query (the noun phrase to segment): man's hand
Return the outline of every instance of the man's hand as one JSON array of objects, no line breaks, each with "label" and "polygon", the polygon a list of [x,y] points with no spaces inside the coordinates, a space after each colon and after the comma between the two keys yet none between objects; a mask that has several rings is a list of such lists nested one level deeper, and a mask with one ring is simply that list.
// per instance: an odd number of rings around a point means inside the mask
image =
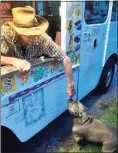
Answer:
[{"label": "man's hand", "polygon": [[65,71],[67,78],[68,85],[67,90],[68,95],[71,99],[74,95],[75,93],[75,91],[73,83],[73,76],[72,72],[73,74],[72,70],[72,66],[70,58],[67,56],[65,56],[64,60],[63,58],[63,63]]},{"label": "man's hand", "polygon": [[15,59],[14,61],[13,59],[13,66],[17,68],[16,69],[20,72],[25,73],[29,71],[31,67],[31,65],[28,61],[19,59]]},{"label": "man's hand", "polygon": [[30,70],[31,66],[31,65],[28,61],[16,58],[12,57],[1,56],[1,64],[6,65],[11,65],[15,67],[18,71],[24,73]]},{"label": "man's hand", "polygon": [[69,98],[72,98],[76,92],[75,91],[74,85],[68,85],[67,90],[67,91]]}]

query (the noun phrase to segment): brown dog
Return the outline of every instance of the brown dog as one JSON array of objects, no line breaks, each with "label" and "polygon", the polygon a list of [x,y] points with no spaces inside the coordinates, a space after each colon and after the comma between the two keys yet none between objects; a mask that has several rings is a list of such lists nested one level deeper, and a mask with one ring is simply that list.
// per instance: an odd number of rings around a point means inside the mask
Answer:
[{"label": "brown dog", "polygon": [[79,145],[80,140],[83,139],[90,140],[88,141],[94,142],[98,142],[103,143],[102,150],[104,152],[112,152],[116,151],[117,147],[117,127],[115,127],[109,124],[105,124],[98,120],[94,118],[93,117],[86,114],[84,105],[81,103],[77,101],[75,103],[73,100],[69,100],[68,103],[68,109],[70,113],[74,116],[73,123],[73,127],[72,129],[74,137],[74,139]]}]

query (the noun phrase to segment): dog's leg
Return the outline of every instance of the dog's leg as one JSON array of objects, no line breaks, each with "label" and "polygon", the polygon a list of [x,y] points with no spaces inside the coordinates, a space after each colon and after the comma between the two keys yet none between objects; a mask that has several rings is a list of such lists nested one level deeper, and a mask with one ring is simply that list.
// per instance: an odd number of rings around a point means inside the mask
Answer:
[{"label": "dog's leg", "polygon": [[72,130],[74,134],[82,135],[81,136],[81,137],[84,136],[86,136],[88,133],[89,128],[90,127],[81,125],[75,124],[77,125],[74,125]]},{"label": "dog's leg", "polygon": [[113,141],[107,140],[109,141],[104,141],[103,144],[102,148],[102,152],[107,152],[108,153],[108,152],[112,153],[116,150],[114,146],[113,148],[114,143],[113,145]]},{"label": "dog's leg", "polygon": [[79,143],[81,140],[81,139],[78,134],[73,134],[73,135],[75,142]]},{"label": "dog's leg", "polygon": [[74,137],[75,142],[79,143],[82,138],[80,136],[78,132],[78,128],[77,127],[79,126],[75,125],[74,125],[72,129],[72,130]]},{"label": "dog's leg", "polygon": [[80,134],[76,132],[78,131],[76,131],[78,126],[76,124],[75,127],[74,125],[72,130],[73,132],[73,136],[74,140],[78,145],[78,147],[79,151],[82,147],[82,143],[81,143],[83,138],[79,135]]},{"label": "dog's leg", "polygon": [[74,141],[78,144],[78,150],[79,150],[83,147],[80,145],[80,141],[83,139],[77,134],[73,134]]}]

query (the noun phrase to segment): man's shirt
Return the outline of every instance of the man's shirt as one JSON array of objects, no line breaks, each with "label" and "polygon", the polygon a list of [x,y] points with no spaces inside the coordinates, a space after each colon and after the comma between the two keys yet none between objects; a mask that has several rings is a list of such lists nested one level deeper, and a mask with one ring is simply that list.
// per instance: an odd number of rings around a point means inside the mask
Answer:
[{"label": "man's shirt", "polygon": [[41,57],[42,55],[45,56],[53,57],[57,59],[58,60],[63,60],[66,55],[67,54],[63,51],[61,47],[56,44],[56,43],[52,41],[51,37],[46,34],[47,33],[43,33],[39,35],[38,34],[36,41],[35,41],[30,45],[28,45],[25,49],[25,51],[19,42],[19,39],[17,34],[11,27],[6,25],[2,25],[1,30],[1,55],[5,56],[9,53],[14,57],[22,59],[24,59],[28,60]]}]

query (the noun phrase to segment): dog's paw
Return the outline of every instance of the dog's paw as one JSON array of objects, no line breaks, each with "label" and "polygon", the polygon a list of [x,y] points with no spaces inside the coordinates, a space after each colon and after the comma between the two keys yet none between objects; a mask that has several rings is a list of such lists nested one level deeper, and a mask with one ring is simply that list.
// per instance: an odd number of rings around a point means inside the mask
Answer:
[{"label": "dog's paw", "polygon": [[78,145],[78,150],[80,151],[83,147],[84,146]]},{"label": "dog's paw", "polygon": [[81,137],[77,136],[79,135],[74,135],[74,141],[78,143],[81,141]]},{"label": "dog's paw", "polygon": [[81,146],[78,145],[78,151],[82,150],[81,149]]}]

